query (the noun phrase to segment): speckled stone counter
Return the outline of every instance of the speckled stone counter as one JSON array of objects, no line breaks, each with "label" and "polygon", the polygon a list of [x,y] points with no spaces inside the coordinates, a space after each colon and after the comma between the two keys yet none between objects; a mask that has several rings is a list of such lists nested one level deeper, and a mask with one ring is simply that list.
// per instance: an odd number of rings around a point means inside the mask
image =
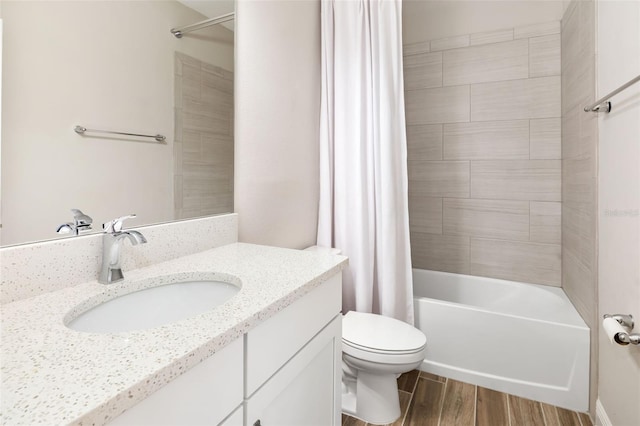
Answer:
[{"label": "speckled stone counter", "polygon": [[[104,424],[187,370],[301,297],[346,266],[347,257],[302,251],[236,243],[147,267],[125,272],[126,278],[123,282],[106,286],[93,281],[2,306],[1,405],[0,421],[4,424]],[[177,322],[147,330],[113,334],[97,334],[72,331],[64,323],[92,306],[121,294],[181,279],[197,279],[204,275],[242,285],[240,292],[224,304],[208,312]]]}]

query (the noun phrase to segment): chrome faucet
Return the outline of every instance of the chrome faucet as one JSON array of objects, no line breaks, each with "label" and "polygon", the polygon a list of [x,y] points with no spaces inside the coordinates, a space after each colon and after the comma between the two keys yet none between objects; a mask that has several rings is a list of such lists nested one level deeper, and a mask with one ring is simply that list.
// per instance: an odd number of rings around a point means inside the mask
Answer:
[{"label": "chrome faucet", "polygon": [[130,218],[136,218],[135,214],[124,216],[103,224],[104,233],[103,242],[103,254],[102,265],[98,280],[101,284],[109,284],[121,281],[124,277],[120,263],[121,242],[126,238],[130,241],[132,245],[142,244],[147,242],[146,238],[139,232],[134,230],[122,231],[123,221]]},{"label": "chrome faucet", "polygon": [[81,231],[88,230],[92,230],[91,226],[93,219],[89,216],[85,214],[79,209],[70,209],[74,216],[74,223],[66,223],[59,225],[56,231],[57,233],[64,234],[72,233],[73,235],[78,236]]}]

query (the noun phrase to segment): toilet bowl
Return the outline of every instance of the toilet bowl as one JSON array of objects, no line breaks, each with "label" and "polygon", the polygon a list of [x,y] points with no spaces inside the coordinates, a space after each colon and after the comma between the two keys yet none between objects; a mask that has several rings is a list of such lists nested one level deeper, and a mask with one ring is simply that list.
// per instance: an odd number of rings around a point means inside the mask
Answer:
[{"label": "toilet bowl", "polygon": [[424,361],[426,345],[426,337],[421,331],[406,323],[395,319],[374,314],[350,311],[343,316],[342,351],[343,366],[342,393],[342,412],[372,424],[385,424],[392,423],[400,417],[400,411],[397,381],[399,375],[417,368]]},{"label": "toilet bowl", "polygon": [[[401,374],[417,368],[425,358],[426,337],[419,329],[399,320],[375,314],[350,311],[343,316],[342,327],[342,412],[371,424],[391,424],[401,416],[396,378]],[[340,250],[313,246],[306,250],[336,254],[340,254]]]}]

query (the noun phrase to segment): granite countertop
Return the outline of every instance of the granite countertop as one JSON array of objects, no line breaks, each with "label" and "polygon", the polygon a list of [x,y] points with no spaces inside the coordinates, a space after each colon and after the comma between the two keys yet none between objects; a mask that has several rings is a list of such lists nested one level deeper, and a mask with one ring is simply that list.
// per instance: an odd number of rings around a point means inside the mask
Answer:
[{"label": "granite countertop", "polygon": [[[153,392],[301,297],[347,265],[347,258],[342,256],[246,244],[235,243],[140,269],[125,272],[125,281],[106,286],[93,281],[2,306],[1,405],[0,421],[4,424],[103,424],[142,400]],[[93,304],[142,288],[170,282],[171,278],[157,281],[155,277],[173,277],[177,279],[196,279],[206,276],[211,278],[216,276],[242,286],[238,294],[215,309],[181,321],[146,330],[108,334],[78,332],[67,328],[64,324],[91,305],[85,302],[91,299]]]}]

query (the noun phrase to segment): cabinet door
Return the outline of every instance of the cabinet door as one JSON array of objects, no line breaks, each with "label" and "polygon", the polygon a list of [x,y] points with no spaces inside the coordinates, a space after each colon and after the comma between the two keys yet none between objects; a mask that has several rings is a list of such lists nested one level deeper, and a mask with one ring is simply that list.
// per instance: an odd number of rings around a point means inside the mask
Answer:
[{"label": "cabinet door", "polygon": [[341,364],[341,315],[338,315],[323,329],[255,393],[247,402],[246,425],[275,426],[340,426],[341,398],[340,390]]},{"label": "cabinet door", "polygon": [[243,410],[244,406],[240,406],[230,415],[223,422],[218,425],[220,426],[243,426],[244,421]]},{"label": "cabinet door", "polygon": [[246,360],[245,393],[245,398],[250,398],[257,390],[337,315],[341,309],[342,275],[338,273],[300,299],[257,326],[246,334],[245,345]]}]

